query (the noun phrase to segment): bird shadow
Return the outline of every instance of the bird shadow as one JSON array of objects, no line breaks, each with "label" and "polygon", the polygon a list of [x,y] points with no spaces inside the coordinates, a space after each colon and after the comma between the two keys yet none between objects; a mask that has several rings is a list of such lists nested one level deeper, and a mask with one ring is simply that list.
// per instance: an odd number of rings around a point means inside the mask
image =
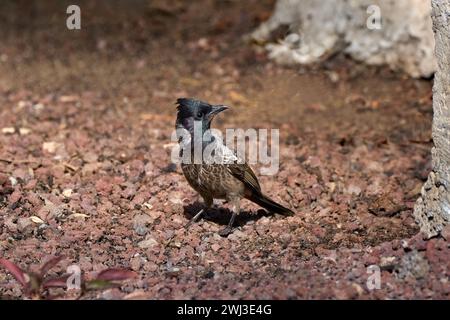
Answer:
[{"label": "bird shadow", "polygon": [[[213,206],[213,207],[209,209],[203,214],[201,219],[222,225],[227,226],[232,215],[232,211],[230,209],[222,207],[217,207]],[[241,210],[240,214],[238,214],[234,223],[234,227],[240,227],[245,225],[250,221],[254,221],[258,220],[263,217],[274,215],[263,209],[259,209],[256,213],[252,213],[249,211],[245,211]],[[204,208],[203,204],[197,201],[184,207],[184,215],[189,221],[197,213]]]}]

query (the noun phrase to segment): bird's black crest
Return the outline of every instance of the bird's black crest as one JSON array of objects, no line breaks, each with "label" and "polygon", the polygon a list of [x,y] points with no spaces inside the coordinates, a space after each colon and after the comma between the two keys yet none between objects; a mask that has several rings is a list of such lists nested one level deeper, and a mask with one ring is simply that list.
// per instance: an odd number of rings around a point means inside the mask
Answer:
[{"label": "bird's black crest", "polygon": [[200,105],[208,105],[208,103],[198,100],[191,98],[178,98],[176,103],[178,106],[178,110],[182,109],[183,108],[194,108]]},{"label": "bird's black crest", "polygon": [[178,115],[182,118],[191,115],[193,110],[199,108],[210,108],[211,106],[209,103],[199,100],[191,98],[178,98],[176,102],[178,111]]}]

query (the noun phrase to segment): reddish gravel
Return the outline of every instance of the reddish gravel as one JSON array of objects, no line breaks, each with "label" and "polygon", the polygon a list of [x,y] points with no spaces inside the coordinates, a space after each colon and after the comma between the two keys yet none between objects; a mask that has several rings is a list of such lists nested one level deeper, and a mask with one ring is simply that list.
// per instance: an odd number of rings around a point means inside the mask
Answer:
[{"label": "reddish gravel", "polygon": [[[63,28],[58,16],[66,10],[60,3],[36,6],[33,11],[9,3],[0,14],[0,85],[0,255],[27,268],[57,254],[67,256],[56,273],[76,262],[89,275],[109,267],[128,267],[139,273],[139,280],[130,280],[120,288],[87,294],[86,298],[165,299],[290,299],[381,299],[449,299],[450,228],[439,238],[424,241],[412,217],[412,209],[430,168],[431,130],[431,81],[409,79],[385,69],[368,68],[337,57],[325,65],[299,69],[285,69],[274,65],[240,38],[255,27],[271,10],[272,1],[222,2],[203,0],[183,3],[168,13],[162,1],[125,8],[82,2],[83,30],[74,33]],[[170,162],[171,146],[170,137],[175,119],[174,100],[180,96],[193,96],[234,107],[217,118],[217,127],[280,128],[280,170],[276,176],[259,176],[262,187],[270,196],[298,212],[292,217],[272,216],[246,201],[237,220],[237,230],[226,239],[216,234],[231,217],[226,205],[217,207],[187,232],[182,227],[200,207],[196,193],[190,189],[179,168]],[[20,286],[10,275],[0,271],[0,298],[23,298]],[[381,272],[380,289],[369,290],[370,265],[377,265]],[[21,8],[23,15],[12,14]]]}]

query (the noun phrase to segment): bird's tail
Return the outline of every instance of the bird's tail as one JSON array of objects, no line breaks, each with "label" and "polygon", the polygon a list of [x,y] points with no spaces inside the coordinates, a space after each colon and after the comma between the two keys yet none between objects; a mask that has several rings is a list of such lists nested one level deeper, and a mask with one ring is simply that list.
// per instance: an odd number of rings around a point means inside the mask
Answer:
[{"label": "bird's tail", "polygon": [[257,204],[270,211],[271,212],[278,213],[284,215],[293,215],[294,213],[293,211],[277,203],[269,198],[263,194],[262,193],[258,194],[253,193],[248,199]]}]

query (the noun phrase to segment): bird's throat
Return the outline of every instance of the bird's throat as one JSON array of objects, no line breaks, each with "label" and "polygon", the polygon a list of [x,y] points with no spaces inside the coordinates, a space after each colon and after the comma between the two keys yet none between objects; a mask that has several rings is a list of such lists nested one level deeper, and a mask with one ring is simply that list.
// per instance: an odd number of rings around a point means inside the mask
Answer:
[{"label": "bird's throat", "polygon": [[210,134],[210,122],[206,121],[196,121],[192,118],[188,118],[181,121],[177,121],[177,129],[181,128],[186,130],[189,133],[190,137],[191,150],[196,150],[194,149],[199,148],[199,150],[203,150],[207,145],[214,141],[214,137]]}]

